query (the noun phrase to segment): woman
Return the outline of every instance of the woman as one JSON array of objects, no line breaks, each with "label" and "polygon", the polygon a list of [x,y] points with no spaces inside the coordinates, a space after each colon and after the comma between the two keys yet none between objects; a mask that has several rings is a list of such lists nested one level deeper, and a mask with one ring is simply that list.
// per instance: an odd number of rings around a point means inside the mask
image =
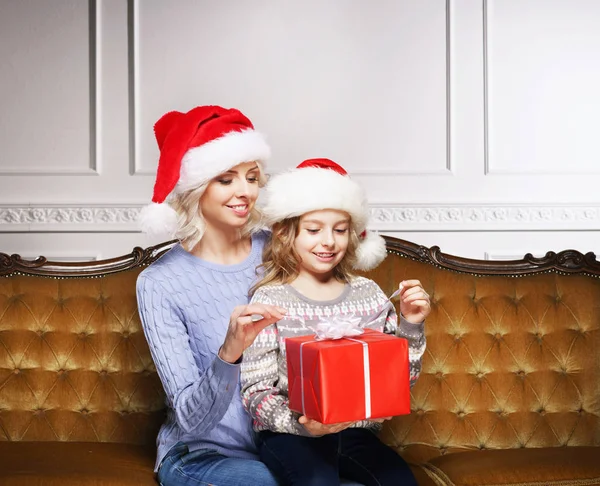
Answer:
[{"label": "woman", "polygon": [[[259,331],[284,316],[284,310],[268,305],[248,305],[248,290],[256,276],[255,269],[261,262],[262,247],[268,235],[264,232],[248,233],[256,219],[255,203],[263,180],[263,165],[270,151],[262,136],[254,130],[251,122],[240,111],[205,105],[185,113],[169,112],[155,124],[155,134],[161,152],[152,204],[144,209],[140,220],[145,232],[172,234],[181,242],[141,273],[137,283],[138,306],[145,334],[167,398],[168,414],[158,436],[156,470],[162,485],[199,484],[276,486],[277,481],[258,459],[250,421],[241,404],[239,384],[239,367],[244,349],[251,344]],[[251,315],[260,315],[264,318],[258,323],[252,321]]]}]

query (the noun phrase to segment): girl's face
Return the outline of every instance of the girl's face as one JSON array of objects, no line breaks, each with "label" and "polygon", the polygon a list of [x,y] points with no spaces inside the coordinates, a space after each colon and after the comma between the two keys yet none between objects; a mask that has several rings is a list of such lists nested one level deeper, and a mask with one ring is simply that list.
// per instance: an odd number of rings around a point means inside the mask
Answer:
[{"label": "girl's face", "polygon": [[314,276],[318,276],[320,280],[333,274],[333,270],[343,259],[349,244],[350,216],[342,211],[328,209],[309,212],[300,217],[298,233],[294,241],[294,247],[301,260],[299,274],[308,273]]},{"label": "girl's face", "polygon": [[248,162],[239,164],[211,181],[200,199],[200,208],[207,227],[224,228],[242,228],[247,222],[258,197],[260,172],[257,162]]}]

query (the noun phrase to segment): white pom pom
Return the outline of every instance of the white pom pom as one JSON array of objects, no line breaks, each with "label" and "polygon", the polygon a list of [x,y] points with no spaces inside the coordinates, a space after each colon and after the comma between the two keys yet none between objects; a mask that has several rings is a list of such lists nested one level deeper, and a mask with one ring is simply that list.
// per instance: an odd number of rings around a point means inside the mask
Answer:
[{"label": "white pom pom", "polygon": [[355,269],[365,271],[370,270],[378,266],[387,256],[385,240],[376,233],[367,231],[365,238],[360,243],[357,249],[356,260],[354,267]]},{"label": "white pom pom", "polygon": [[158,204],[154,202],[149,205],[144,207],[141,211],[138,220],[140,227],[144,233],[157,238],[172,239],[178,228],[178,217],[176,211],[166,203]]}]

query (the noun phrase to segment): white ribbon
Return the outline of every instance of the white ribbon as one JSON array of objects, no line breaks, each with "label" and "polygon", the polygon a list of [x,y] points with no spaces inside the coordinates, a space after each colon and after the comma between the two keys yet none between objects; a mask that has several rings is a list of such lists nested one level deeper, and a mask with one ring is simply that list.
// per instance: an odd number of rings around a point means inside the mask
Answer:
[{"label": "white ribbon", "polygon": [[352,316],[342,316],[336,315],[322,318],[321,317],[316,326],[309,326],[315,333],[317,341],[328,339],[336,340],[345,337],[352,337],[360,335],[364,333],[364,330],[360,327],[361,319],[360,317]]},{"label": "white ribbon", "polygon": [[371,416],[371,397],[370,374],[369,351],[367,343],[359,339],[347,338],[348,340],[356,342],[362,344],[363,350],[363,359],[364,381],[365,409],[365,419],[369,419]]}]

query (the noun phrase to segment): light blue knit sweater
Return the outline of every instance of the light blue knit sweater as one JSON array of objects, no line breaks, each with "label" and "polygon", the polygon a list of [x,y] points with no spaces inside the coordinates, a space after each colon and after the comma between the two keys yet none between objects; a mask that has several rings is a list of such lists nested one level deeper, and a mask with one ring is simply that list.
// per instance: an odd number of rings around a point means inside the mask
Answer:
[{"label": "light blue knit sweater", "polygon": [[225,337],[230,315],[235,306],[248,303],[248,290],[256,278],[256,267],[262,262],[262,250],[269,233],[261,232],[253,236],[251,253],[243,263],[232,265],[214,264],[195,257],[177,245],[141,273],[137,281],[137,297],[140,316],[151,353],[166,394],[168,415],[158,434],[156,470],[167,452],[179,441],[186,443],[191,451],[204,448],[211,449],[230,457],[258,459],[255,438],[250,418],[241,404],[239,379],[240,366],[224,362],[216,355]]}]

